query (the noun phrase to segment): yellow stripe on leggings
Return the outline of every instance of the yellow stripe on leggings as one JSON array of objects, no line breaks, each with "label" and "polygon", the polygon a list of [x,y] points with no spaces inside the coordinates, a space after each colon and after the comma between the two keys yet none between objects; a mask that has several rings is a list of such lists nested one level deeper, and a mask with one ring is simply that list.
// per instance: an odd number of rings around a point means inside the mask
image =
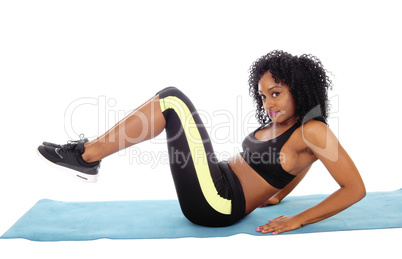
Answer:
[{"label": "yellow stripe on leggings", "polygon": [[178,98],[174,96],[168,96],[160,100],[160,104],[162,112],[170,108],[176,112],[181,122],[189,147],[197,175],[204,197],[212,208],[221,213],[227,215],[231,214],[231,201],[220,196],[217,191],[211,177],[204,146],[201,136],[191,113],[186,104]]}]

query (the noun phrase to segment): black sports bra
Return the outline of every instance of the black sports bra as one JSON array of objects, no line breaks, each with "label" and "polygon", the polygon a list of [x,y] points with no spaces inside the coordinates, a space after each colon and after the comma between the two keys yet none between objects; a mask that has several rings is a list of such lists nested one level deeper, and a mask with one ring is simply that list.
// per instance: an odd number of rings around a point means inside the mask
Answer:
[{"label": "black sports bra", "polygon": [[280,150],[295,130],[301,125],[298,121],[297,123],[276,138],[266,141],[262,141],[255,138],[255,133],[266,126],[261,126],[247,136],[242,143],[243,152],[240,153],[245,161],[262,177],[271,185],[276,188],[281,189],[283,188],[295,178],[295,176],[285,171],[282,167],[280,161]]}]

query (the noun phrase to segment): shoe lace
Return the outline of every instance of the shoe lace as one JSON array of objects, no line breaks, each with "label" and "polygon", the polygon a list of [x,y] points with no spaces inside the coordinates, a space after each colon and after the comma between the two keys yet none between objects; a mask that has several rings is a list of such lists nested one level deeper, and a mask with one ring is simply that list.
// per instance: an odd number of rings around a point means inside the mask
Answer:
[{"label": "shoe lace", "polygon": [[81,133],[79,136],[80,139],[78,140],[69,140],[67,143],[67,144],[61,146],[61,150],[59,151],[67,152],[71,152],[77,144],[85,138],[85,135]]}]

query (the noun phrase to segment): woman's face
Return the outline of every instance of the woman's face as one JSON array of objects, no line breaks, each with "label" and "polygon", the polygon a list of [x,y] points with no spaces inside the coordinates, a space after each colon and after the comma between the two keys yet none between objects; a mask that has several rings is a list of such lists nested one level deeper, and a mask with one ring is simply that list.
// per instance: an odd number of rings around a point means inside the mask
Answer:
[{"label": "woman's face", "polygon": [[294,99],[290,92],[290,90],[288,86],[282,83],[276,83],[270,72],[268,70],[261,78],[258,85],[259,94],[261,96],[264,108],[273,123],[277,124],[281,124],[294,123],[297,118],[295,115],[296,108]]}]

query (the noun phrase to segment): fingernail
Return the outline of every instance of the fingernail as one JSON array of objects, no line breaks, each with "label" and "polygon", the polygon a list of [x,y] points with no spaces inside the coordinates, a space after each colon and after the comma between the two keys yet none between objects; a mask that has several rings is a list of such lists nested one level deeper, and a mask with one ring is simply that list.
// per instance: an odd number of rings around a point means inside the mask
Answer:
[{"label": "fingernail", "polygon": [[273,236],[274,235],[278,234],[276,232],[272,232]]},{"label": "fingernail", "polygon": [[256,231],[259,232],[260,231],[260,227],[257,227]]}]

